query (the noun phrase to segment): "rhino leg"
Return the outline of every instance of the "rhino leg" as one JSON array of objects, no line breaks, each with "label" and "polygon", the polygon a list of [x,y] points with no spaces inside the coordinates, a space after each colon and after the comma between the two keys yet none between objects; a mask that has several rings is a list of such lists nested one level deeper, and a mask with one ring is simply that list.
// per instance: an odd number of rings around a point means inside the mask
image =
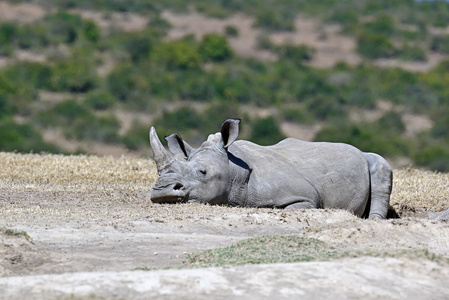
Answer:
[{"label": "rhino leg", "polygon": [[391,191],[392,191],[392,182],[393,176],[391,167],[383,157],[374,153],[364,153],[369,165],[370,179],[370,204],[368,217],[371,219],[385,219],[388,211]]}]

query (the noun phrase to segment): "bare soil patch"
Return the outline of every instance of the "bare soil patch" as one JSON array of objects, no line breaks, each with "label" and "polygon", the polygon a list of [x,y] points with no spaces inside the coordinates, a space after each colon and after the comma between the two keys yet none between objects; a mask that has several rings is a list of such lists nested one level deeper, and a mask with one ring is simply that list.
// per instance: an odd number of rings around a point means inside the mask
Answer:
[{"label": "bare soil patch", "polygon": [[[411,169],[395,170],[394,191],[391,204],[402,218],[377,221],[360,219],[345,211],[337,210],[289,210],[224,207],[188,204],[168,205],[152,204],[149,197],[150,190],[157,177],[154,161],[150,160],[122,157],[71,156],[0,153],[0,227],[24,231],[32,238],[33,244],[20,235],[12,236],[0,231],[0,288],[8,298],[21,298],[33,291],[37,299],[102,297],[109,298],[143,298],[149,295],[170,299],[185,295],[185,289],[192,291],[191,298],[203,299],[217,292],[223,297],[236,296],[251,298],[267,297],[278,294],[285,298],[301,294],[311,299],[317,295],[316,287],[322,286],[324,295],[345,295],[344,298],[369,297],[401,298],[407,295],[447,295],[448,290],[441,282],[449,280],[449,266],[445,261],[449,256],[449,227],[447,221],[431,221],[426,214],[427,209],[440,213],[449,207],[449,175]],[[239,241],[265,235],[312,238],[324,243],[329,251],[354,253],[332,261],[233,267],[229,266],[209,269],[153,271],[134,271],[173,267],[189,267],[183,263],[188,254],[232,245]],[[423,256],[395,256],[399,251],[428,253]],[[346,280],[362,280],[365,285],[355,290]]]}]

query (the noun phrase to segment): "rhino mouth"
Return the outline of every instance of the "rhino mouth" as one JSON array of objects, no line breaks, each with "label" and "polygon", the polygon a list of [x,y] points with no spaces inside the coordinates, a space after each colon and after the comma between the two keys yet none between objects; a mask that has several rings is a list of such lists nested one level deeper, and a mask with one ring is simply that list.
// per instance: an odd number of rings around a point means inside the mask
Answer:
[{"label": "rhino mouth", "polygon": [[186,202],[187,194],[182,184],[177,183],[166,186],[156,186],[151,189],[151,193],[150,197],[152,202],[157,203],[173,203]]}]

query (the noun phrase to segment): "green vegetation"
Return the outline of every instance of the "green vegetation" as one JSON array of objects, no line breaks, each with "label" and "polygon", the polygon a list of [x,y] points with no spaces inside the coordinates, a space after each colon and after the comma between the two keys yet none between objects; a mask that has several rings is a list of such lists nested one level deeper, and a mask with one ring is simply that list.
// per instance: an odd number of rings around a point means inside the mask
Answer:
[{"label": "green vegetation", "polygon": [[183,267],[214,267],[228,265],[260,264],[275,263],[286,263],[316,261],[323,261],[347,257],[371,256],[378,257],[401,257],[403,256],[416,258],[418,257],[440,262],[445,263],[449,263],[448,259],[431,253],[426,250],[399,250],[381,251],[371,250],[349,251],[338,252],[325,243],[317,239],[294,236],[262,236],[240,241],[229,247],[214,249],[187,255],[187,259],[184,263]]},{"label": "green vegetation", "polygon": [[[366,0],[354,2],[333,0],[319,1],[223,1],[207,2],[200,0],[187,3],[179,0],[159,1],[93,1],[45,0],[45,4],[55,9],[44,17],[29,23],[0,22],[0,56],[9,62],[0,67],[0,151],[41,151],[60,152],[57,148],[44,143],[43,130],[57,129],[70,139],[122,144],[132,150],[148,148],[147,134],[149,125],[134,120],[129,131],[119,136],[120,123],[114,113],[119,110],[150,115],[161,136],[177,131],[185,138],[197,143],[205,139],[207,135],[219,129],[220,121],[231,116],[244,119],[241,137],[263,144],[272,144],[282,139],[281,122],[287,121],[300,124],[323,124],[315,140],[347,142],[368,151],[374,151],[389,157],[407,156],[416,164],[441,171],[449,171],[449,140],[446,134],[449,128],[449,61],[444,61],[429,72],[415,73],[396,68],[379,68],[372,60],[388,58],[410,61],[427,61],[430,50],[445,55],[449,53],[448,36],[435,32],[435,27],[444,28],[449,21],[449,4],[445,1],[420,1],[406,0],[388,1]],[[341,63],[327,69],[318,69],[309,65],[316,51],[305,45],[272,43],[267,33],[296,30],[295,19],[298,14],[311,16],[326,23],[338,23],[342,33],[353,37],[363,61],[355,66]],[[175,39],[167,39],[167,33],[171,26],[160,13],[165,10],[184,12],[193,7],[207,16],[225,18],[239,11],[254,18],[253,26],[261,30],[258,46],[278,57],[275,61],[241,57],[231,49],[229,40],[240,35],[238,27],[227,25],[221,34],[212,33],[199,37],[189,35]],[[128,31],[100,26],[98,20],[84,18],[73,8],[94,10],[104,12],[107,20],[113,12],[137,12],[148,17],[148,24],[140,30]],[[434,122],[432,128],[413,136],[407,135],[402,113],[424,115]],[[371,110],[376,108],[380,100],[387,103],[393,108],[374,121],[352,121],[351,113],[357,110]],[[37,62],[25,62],[14,59],[18,50],[44,54]],[[51,101],[43,100],[42,92],[67,94],[66,99]],[[268,108],[276,114],[262,117],[255,110]]]},{"label": "green vegetation", "polygon": [[28,233],[24,231],[20,231],[18,230],[1,227],[0,228],[0,232],[2,232],[7,235],[14,236],[21,236],[25,237],[25,239],[29,242],[33,244],[33,242],[31,238],[28,234]]},{"label": "green vegetation", "polygon": [[188,255],[185,263],[191,267],[209,267],[227,265],[260,264],[269,263],[280,263],[303,262],[329,259],[336,256],[336,252],[329,249],[325,243],[316,239],[298,237],[296,236],[264,236],[243,240],[229,247],[208,250],[203,252]]}]

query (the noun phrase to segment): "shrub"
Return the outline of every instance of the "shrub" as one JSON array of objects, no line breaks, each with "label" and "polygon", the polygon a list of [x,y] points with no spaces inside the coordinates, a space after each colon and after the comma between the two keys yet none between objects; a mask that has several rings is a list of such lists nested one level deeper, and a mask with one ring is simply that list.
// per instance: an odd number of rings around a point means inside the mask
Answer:
[{"label": "shrub", "polygon": [[345,116],[347,112],[338,98],[336,98],[332,95],[318,94],[313,96],[306,100],[306,105],[309,112],[316,118],[320,120],[328,120],[334,118],[340,118]]},{"label": "shrub", "polygon": [[175,132],[183,133],[192,130],[199,129],[203,124],[201,116],[193,109],[188,106],[184,106],[172,111],[164,111],[161,117],[157,118],[154,123],[155,128],[161,128],[160,133],[169,134]]},{"label": "shrub", "polygon": [[150,57],[152,61],[158,64],[163,64],[169,69],[191,69],[198,68],[200,64],[200,55],[198,51],[198,47],[190,41],[183,39],[160,44],[155,48]]},{"label": "shrub", "polygon": [[398,50],[398,54],[400,59],[404,60],[413,61],[425,61],[427,60],[426,53],[422,48],[414,46],[411,46],[407,44],[404,44],[401,49]]},{"label": "shrub", "polygon": [[167,31],[172,27],[171,23],[167,21],[167,20],[163,18],[158,14],[151,17],[149,22],[148,23],[147,27],[151,29],[151,30],[155,30],[158,34],[160,36],[165,36]]},{"label": "shrub", "polygon": [[241,116],[238,103],[231,101],[216,101],[211,103],[209,107],[202,113],[202,128],[218,128],[219,123],[229,118],[240,118]]},{"label": "shrub", "polygon": [[48,35],[54,44],[63,43],[72,44],[77,40],[79,36],[78,29],[82,28],[83,22],[79,15],[70,13],[65,11],[60,11],[52,15],[49,15],[44,18],[42,22],[47,26]]},{"label": "shrub", "polygon": [[267,10],[260,10],[256,15],[254,26],[263,28],[272,31],[293,31],[294,29],[293,16],[289,16],[285,14],[283,15],[278,12],[271,10],[265,9]]},{"label": "shrub", "polygon": [[379,128],[379,132],[388,132],[390,133],[394,132],[399,134],[404,132],[405,128],[405,126],[399,113],[392,111],[390,111],[385,114],[377,121],[377,125]]},{"label": "shrub", "polygon": [[396,54],[396,50],[393,44],[390,39],[386,35],[374,33],[364,31],[359,33],[357,39],[357,51],[363,56],[370,59],[385,58],[391,57]]},{"label": "shrub", "polygon": [[110,48],[115,49],[119,49],[122,51],[126,52],[134,63],[144,60],[148,59],[151,51],[155,45],[159,43],[159,39],[156,34],[155,31],[147,29],[147,30],[136,32],[122,32],[116,33],[109,37],[106,43],[106,49]]},{"label": "shrub", "polygon": [[289,61],[298,66],[302,65],[304,61],[310,61],[312,58],[314,50],[309,47],[305,45],[301,45],[297,46],[288,44],[285,45],[274,47],[275,53],[279,54],[279,58],[284,60]]},{"label": "shrub", "polygon": [[75,120],[91,114],[87,109],[87,108],[79,104],[78,104],[76,100],[68,100],[57,104],[54,107],[44,111],[39,112],[37,115],[38,122],[44,126],[62,126],[66,127],[71,126]]},{"label": "shrub", "polygon": [[302,124],[306,124],[311,123],[314,119],[314,117],[304,109],[301,107],[302,108],[297,107],[299,108],[286,108],[282,109],[282,115],[285,121],[293,122]]},{"label": "shrub", "polygon": [[29,114],[30,110],[30,105],[37,97],[37,91],[30,81],[29,81],[21,76],[28,75],[21,72],[24,70],[18,67],[17,69],[15,65],[12,65],[0,71],[0,97],[2,97],[6,107],[12,110],[12,112],[24,115]]},{"label": "shrub", "polygon": [[114,97],[109,93],[105,91],[99,91],[88,94],[84,100],[84,102],[87,106],[91,107],[96,110],[105,110],[110,108],[114,105],[116,101]]},{"label": "shrub", "polygon": [[205,34],[202,39],[199,46],[199,51],[202,56],[204,60],[223,61],[230,58],[233,54],[231,49],[227,41],[226,37],[216,34]]},{"label": "shrub", "polygon": [[40,23],[35,23],[37,24],[32,23],[32,24],[23,25],[19,29],[16,42],[18,47],[24,49],[37,49],[49,46],[51,42],[51,37],[48,32],[47,28],[44,24]]},{"label": "shrub", "polygon": [[134,122],[132,126],[124,136],[123,135],[122,142],[128,149],[133,150],[137,150],[140,148],[147,147],[149,143],[148,138],[149,126],[142,124],[138,122]]},{"label": "shrub", "polygon": [[433,37],[433,38],[430,45],[430,49],[433,51],[445,54],[449,54],[449,35],[440,35],[442,36],[437,36]]},{"label": "shrub", "polygon": [[278,123],[276,119],[270,116],[270,117],[259,119],[254,122],[252,126],[251,134],[249,140],[255,143],[262,145],[271,145],[276,143],[286,137],[281,133]]},{"label": "shrub", "polygon": [[225,35],[229,37],[237,37],[239,35],[239,31],[238,30],[235,26],[229,25],[228,24],[225,28]]},{"label": "shrub", "polygon": [[13,108],[10,102],[5,94],[0,92],[0,120],[1,120],[5,117],[14,115],[13,114]]},{"label": "shrub", "polygon": [[100,40],[101,36],[101,30],[97,24],[92,20],[87,20],[83,22],[82,29],[83,36],[89,41],[92,42],[97,42]]},{"label": "shrub", "polygon": [[335,122],[327,125],[316,134],[315,141],[340,142],[353,145],[363,151],[368,152],[374,152],[388,157],[392,157],[400,155],[408,155],[411,149],[411,145],[407,141],[403,140],[397,132],[391,132],[375,123],[350,124],[343,122]]},{"label": "shrub", "polygon": [[93,114],[86,114],[73,121],[72,126],[68,128],[64,131],[66,136],[75,138],[80,140],[84,139],[88,139],[94,141],[108,143],[118,143],[120,140],[118,133],[120,128],[120,124],[114,115],[106,115],[97,117]]},{"label": "shrub", "polygon": [[17,33],[17,26],[11,23],[2,23],[4,24],[0,24],[0,55],[10,56],[13,52],[13,42],[15,41]]},{"label": "shrub", "polygon": [[24,62],[19,62],[10,65],[3,70],[4,74],[12,81],[16,82],[22,88],[25,86],[30,86],[34,87],[38,89],[45,89],[49,87],[49,84],[52,73],[50,67],[43,63],[22,61]]},{"label": "shrub", "polygon": [[343,32],[348,32],[352,30],[358,23],[358,18],[359,14],[356,9],[352,9],[348,7],[346,7],[342,9],[335,9],[331,10],[331,14],[329,18],[329,21],[338,23],[342,26],[343,30]]},{"label": "shrub", "polygon": [[80,92],[86,92],[96,87],[99,80],[94,63],[92,61],[91,53],[74,53],[69,57],[55,62],[52,69],[52,76],[50,80],[50,86],[52,90],[57,91]]},{"label": "shrub", "polygon": [[432,144],[417,152],[414,156],[413,159],[416,164],[423,166],[427,166],[434,170],[442,172],[449,172],[449,154],[448,145]]},{"label": "shrub", "polygon": [[376,16],[374,20],[365,24],[365,28],[369,31],[373,33],[382,35],[391,36],[395,31],[395,26],[394,22],[392,18],[386,14],[381,14],[377,16]]},{"label": "shrub", "polygon": [[42,151],[56,153],[60,151],[57,148],[44,142],[42,135],[35,129],[31,125],[27,124],[16,124],[13,120],[9,119],[0,120],[0,151],[8,151],[31,152],[31,151],[40,152]]},{"label": "shrub", "polygon": [[121,101],[125,101],[130,98],[131,95],[136,88],[137,85],[133,77],[134,73],[134,68],[130,65],[124,64],[122,65],[117,65],[110,73],[107,78],[107,83],[108,89],[112,95]]}]

